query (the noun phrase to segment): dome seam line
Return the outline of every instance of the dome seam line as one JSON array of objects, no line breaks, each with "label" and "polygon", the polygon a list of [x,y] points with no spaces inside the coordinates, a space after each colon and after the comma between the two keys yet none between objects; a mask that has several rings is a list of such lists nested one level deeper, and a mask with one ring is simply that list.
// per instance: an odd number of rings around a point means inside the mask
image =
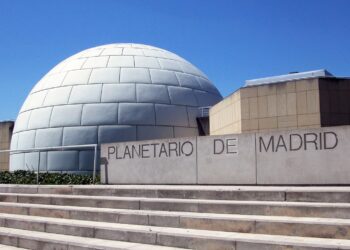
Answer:
[{"label": "dome seam line", "polygon": [[[131,103],[140,104],[148,104],[165,105],[178,106],[185,107],[189,106],[190,107],[196,108],[203,107],[199,105],[199,102],[198,105],[181,104],[167,103],[156,102],[158,103],[150,102],[133,102],[129,101],[115,102],[110,101],[106,102],[102,102],[98,103],[99,102],[80,103],[71,103],[57,104],[45,106],[37,107],[25,110],[25,111],[18,113],[20,114],[32,111],[37,109],[41,109],[50,107],[54,107],[67,106],[73,105],[92,104],[116,104],[114,103],[123,104],[127,104]],[[136,93],[135,91],[135,95],[136,97]],[[99,84],[102,85],[104,84]],[[169,92],[168,95],[169,97]]]},{"label": "dome seam line", "polygon": [[59,128],[66,128],[85,127],[92,127],[111,126],[135,126],[144,126],[163,127],[171,127],[188,128],[192,128],[194,129],[198,127],[187,126],[181,125],[172,125],[154,124],[104,124],[98,124],[94,125],[71,125],[59,126],[59,125],[52,127],[46,127],[29,129],[18,131],[12,134],[18,134],[32,131],[43,130]]}]

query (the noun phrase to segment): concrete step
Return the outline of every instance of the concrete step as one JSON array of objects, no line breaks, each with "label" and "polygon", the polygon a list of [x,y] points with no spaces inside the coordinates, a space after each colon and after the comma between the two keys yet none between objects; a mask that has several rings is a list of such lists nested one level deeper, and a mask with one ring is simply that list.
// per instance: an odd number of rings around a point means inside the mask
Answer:
[{"label": "concrete step", "polygon": [[350,219],[350,203],[327,203],[305,202],[266,201],[239,201],[217,200],[183,199],[157,198],[118,197],[102,196],[63,195],[49,194],[27,194],[5,193],[0,193],[0,201],[5,202],[12,202],[36,204],[44,204],[68,206],[96,207],[103,208],[115,208],[139,210],[174,211],[181,211],[205,213],[240,214],[251,215],[291,216],[303,217],[339,218]]},{"label": "concrete step", "polygon": [[17,247],[24,247],[27,249],[41,250],[40,249],[72,250],[91,249],[102,249],[119,250],[123,249],[134,250],[159,250],[184,249],[182,248],[177,248],[144,244],[110,240],[82,237],[41,232],[17,229],[0,227],[0,242],[5,245]]},{"label": "concrete step", "polygon": [[163,198],[200,199],[231,200],[249,200],[272,201],[292,201],[315,202],[336,202],[345,203],[350,202],[350,187],[336,187],[328,186],[310,187],[262,186],[197,186],[183,185],[179,186],[169,185],[81,185],[44,185],[46,186],[34,185],[0,184],[0,193],[30,193],[80,195],[105,196],[134,197]]},{"label": "concrete step", "polygon": [[350,249],[350,187],[275,187],[229,186],[178,186],[160,185],[70,186],[0,185],[0,244],[33,249],[165,249],[172,247],[198,249],[234,249],[239,250],[270,249],[274,250],[291,249]]},{"label": "concrete step", "polygon": [[25,248],[11,247],[12,246],[2,245],[0,243],[0,250],[25,250]]},{"label": "concrete step", "polygon": [[[350,239],[350,220],[336,219],[306,218],[277,217],[265,216],[244,216],[238,215],[225,218],[219,215],[213,216],[184,214],[180,219],[184,219],[180,223],[179,227],[186,231],[186,229],[196,229],[216,231],[223,231],[260,234],[281,235],[310,237],[327,238]],[[118,234],[124,237],[115,240],[124,240],[131,237],[125,233],[129,232],[134,234],[135,242],[151,244],[154,243],[153,238],[148,241],[138,241],[141,232],[146,235],[159,231],[160,227],[145,225],[139,225],[92,221],[32,216],[27,215],[5,214],[0,214],[0,225],[6,227],[55,233],[68,234],[79,236],[92,237],[98,235],[100,231],[108,231],[108,235],[113,235]],[[163,222],[163,227],[170,228]],[[208,224],[215,225],[208,228]],[[112,238],[103,238],[107,240]]]},{"label": "concrete step", "polygon": [[[76,247],[77,243],[81,244],[84,243],[83,247],[97,247],[88,244],[99,242],[102,245],[118,246],[120,248],[107,248],[110,249],[133,249],[137,246],[130,247],[124,244],[130,241],[148,245],[152,243],[154,249],[158,249],[159,246],[177,247],[195,249],[245,249],[256,249],[263,246],[267,249],[295,248],[300,249],[350,249],[350,240],[322,239],[320,238],[262,235],[201,230],[160,227],[141,226],[133,225],[108,223],[102,222],[80,221],[62,219],[24,216],[9,216],[6,227],[26,228],[33,231],[9,228],[10,236],[20,238],[17,242],[18,246],[25,245],[31,249],[41,249],[44,235],[46,240],[50,239],[50,244],[55,244],[60,247],[66,245]],[[23,238],[28,241],[28,236],[31,236],[30,243],[23,244]],[[4,230],[0,227],[0,237]],[[137,249],[143,249],[140,244]],[[85,237],[86,241],[81,237]],[[109,241],[101,241],[101,239]]]},{"label": "concrete step", "polygon": [[112,222],[124,224],[145,225],[149,226],[168,227],[234,232],[262,234],[300,236],[329,238],[350,239],[350,220],[346,219],[299,217],[273,216],[244,215],[234,214],[225,214],[182,212],[134,210],[99,208],[94,208],[67,206],[41,205],[33,204],[7,203],[0,203],[0,212],[5,214],[5,216],[0,214],[0,225],[4,226],[11,217],[10,215],[25,215],[56,218],[63,218],[73,220],[84,220],[102,222]]}]

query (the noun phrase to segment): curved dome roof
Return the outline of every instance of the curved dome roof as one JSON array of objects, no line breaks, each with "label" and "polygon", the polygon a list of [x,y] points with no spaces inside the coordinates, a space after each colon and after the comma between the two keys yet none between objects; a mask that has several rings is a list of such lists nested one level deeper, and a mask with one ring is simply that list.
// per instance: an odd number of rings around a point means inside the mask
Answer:
[{"label": "curved dome roof", "polygon": [[[198,135],[196,117],[200,106],[210,106],[220,101],[222,97],[216,88],[200,70],[182,58],[171,52],[151,46],[136,44],[110,44],[85,50],[70,57],[60,63],[44,76],[33,88],[23,105],[16,121],[11,145],[11,149],[21,149],[69,145],[75,145],[175,137]],[[91,152],[79,151],[42,153],[40,163],[43,170],[56,171],[91,171]],[[11,156],[10,165],[11,170],[36,167],[38,163],[36,152],[31,154],[18,154]]]}]

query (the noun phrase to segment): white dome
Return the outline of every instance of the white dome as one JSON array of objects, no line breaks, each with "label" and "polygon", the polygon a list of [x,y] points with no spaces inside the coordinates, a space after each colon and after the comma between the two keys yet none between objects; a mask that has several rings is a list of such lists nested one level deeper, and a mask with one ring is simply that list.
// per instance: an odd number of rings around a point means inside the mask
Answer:
[{"label": "white dome", "polygon": [[[191,136],[198,135],[196,119],[199,106],[211,106],[223,98],[215,87],[200,70],[182,58],[168,51],[150,46],[135,44],[111,44],[85,50],[70,57],[57,65],[37,83],[30,93],[22,107],[16,121],[11,145],[11,149],[22,149],[69,145],[93,144],[97,143]],[[92,171],[92,153],[84,151],[43,152],[40,158],[41,169],[51,171]],[[38,152],[29,154],[16,154],[11,156],[10,165],[10,170],[32,168],[36,169],[38,162]]]}]

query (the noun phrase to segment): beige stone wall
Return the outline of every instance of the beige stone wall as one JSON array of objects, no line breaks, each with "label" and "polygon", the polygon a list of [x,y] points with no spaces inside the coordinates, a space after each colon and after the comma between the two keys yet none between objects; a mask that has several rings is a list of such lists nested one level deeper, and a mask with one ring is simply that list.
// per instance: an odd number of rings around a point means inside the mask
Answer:
[{"label": "beige stone wall", "polygon": [[210,116],[210,135],[217,135],[235,133],[241,133],[241,108],[240,95],[239,90],[211,108],[209,116]]},{"label": "beige stone wall", "polygon": [[[14,123],[12,122],[0,122],[0,150],[6,150],[10,148],[10,144],[11,140],[13,127]],[[8,153],[0,153],[0,171],[9,170],[9,157]]]},{"label": "beige stone wall", "polygon": [[320,116],[319,86],[317,78],[286,82],[241,88],[230,96],[211,108],[210,113],[210,135],[217,135],[235,133],[265,131],[271,131],[279,129],[305,128],[312,127],[314,128],[321,127]]}]

